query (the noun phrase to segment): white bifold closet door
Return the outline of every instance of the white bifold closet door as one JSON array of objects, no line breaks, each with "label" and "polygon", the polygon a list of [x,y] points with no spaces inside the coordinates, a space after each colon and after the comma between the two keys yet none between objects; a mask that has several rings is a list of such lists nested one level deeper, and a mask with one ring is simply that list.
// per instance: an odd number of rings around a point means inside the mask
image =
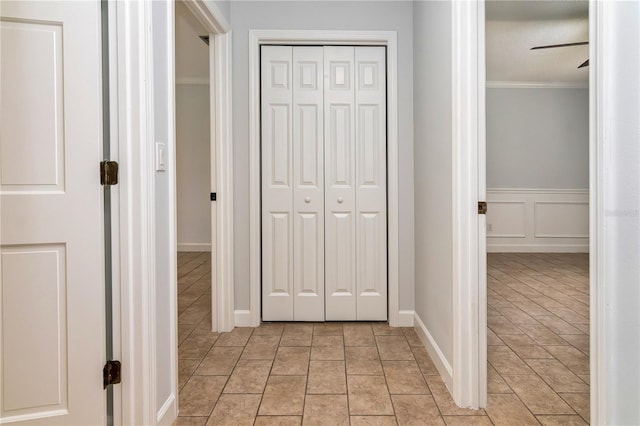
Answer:
[{"label": "white bifold closet door", "polygon": [[381,47],[319,47],[263,46],[262,51],[261,80],[262,92],[262,318],[267,321],[387,320],[386,145],[386,124],[385,49]]}]

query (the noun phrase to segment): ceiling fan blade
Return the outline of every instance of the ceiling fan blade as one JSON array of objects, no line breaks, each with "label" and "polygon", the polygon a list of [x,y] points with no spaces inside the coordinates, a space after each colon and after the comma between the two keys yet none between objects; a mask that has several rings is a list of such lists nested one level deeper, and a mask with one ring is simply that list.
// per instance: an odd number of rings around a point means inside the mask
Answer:
[{"label": "ceiling fan blade", "polygon": [[590,43],[587,41],[583,41],[585,42],[579,42],[569,43],[550,45],[536,46],[531,48],[530,50],[546,49],[553,48],[565,47],[574,46],[586,45]]},{"label": "ceiling fan blade", "polygon": [[577,67],[578,69],[589,66],[589,59],[588,59],[582,63],[582,64]]}]

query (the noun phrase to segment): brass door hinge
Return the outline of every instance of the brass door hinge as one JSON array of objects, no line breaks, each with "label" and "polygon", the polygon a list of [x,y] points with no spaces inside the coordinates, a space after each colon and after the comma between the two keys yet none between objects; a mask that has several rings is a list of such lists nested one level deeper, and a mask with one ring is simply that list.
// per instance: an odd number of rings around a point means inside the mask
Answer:
[{"label": "brass door hinge", "polygon": [[105,389],[110,385],[117,384],[121,383],[121,365],[120,361],[114,360],[109,360],[105,365],[103,369],[103,385]]},{"label": "brass door hinge", "polygon": [[487,202],[483,201],[479,201],[481,202],[478,202],[478,214],[486,214],[487,212]]},{"label": "brass door hinge", "polygon": [[100,164],[100,177],[101,185],[106,186],[116,185],[118,182],[118,163],[115,161],[102,161]]}]

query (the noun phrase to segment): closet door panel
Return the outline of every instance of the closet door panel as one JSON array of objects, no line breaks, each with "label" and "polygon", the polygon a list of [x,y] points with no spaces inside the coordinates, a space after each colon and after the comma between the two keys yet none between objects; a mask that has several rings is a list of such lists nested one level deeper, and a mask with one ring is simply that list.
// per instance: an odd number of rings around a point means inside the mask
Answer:
[{"label": "closet door panel", "polygon": [[294,188],[293,206],[295,219],[293,261],[294,277],[294,321],[324,321],[324,290],[324,134],[323,119],[324,115],[323,100],[324,83],[323,78],[323,47],[293,47],[293,180]]},{"label": "closet door panel", "polygon": [[357,320],[387,320],[387,259],[386,136],[386,71],[385,47],[355,47],[355,65],[356,153],[355,158],[356,180],[356,226],[357,240],[356,244]]},{"label": "closet door panel", "polygon": [[325,260],[326,320],[356,320],[356,314],[356,195],[356,171],[355,84],[354,47],[324,47],[324,63],[325,85],[324,95],[325,131],[325,233],[326,256]]},{"label": "closet door panel", "polygon": [[294,223],[293,198],[294,179],[293,164],[293,123],[292,48],[288,46],[263,46],[262,50],[261,77],[262,103],[261,107],[262,119],[262,254],[262,318],[266,321],[294,321]]}]

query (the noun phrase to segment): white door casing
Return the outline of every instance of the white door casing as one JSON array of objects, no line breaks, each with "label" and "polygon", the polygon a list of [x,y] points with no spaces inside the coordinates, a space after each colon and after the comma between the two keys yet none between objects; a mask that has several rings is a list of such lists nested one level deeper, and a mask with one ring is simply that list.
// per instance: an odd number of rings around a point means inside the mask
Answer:
[{"label": "white door casing", "polygon": [[[262,210],[263,320],[321,321],[325,320],[387,320],[386,128],[386,78],[385,47],[346,47],[262,46]],[[288,278],[293,275],[293,300]],[[293,169],[293,186],[287,183]]]},{"label": "white door casing", "polygon": [[[488,371],[487,338],[487,233],[486,227],[487,221],[486,215],[480,214],[478,218],[478,288],[478,368],[477,391],[478,407],[487,407],[488,389],[487,369]],[[486,84],[481,84],[486,82],[485,56],[485,2],[477,2],[477,46],[478,52],[477,79],[479,83],[477,87],[477,156],[478,165],[477,180],[478,201],[487,201],[486,176]]]},{"label": "white door casing", "polygon": [[68,3],[62,2],[2,2],[0,30],[2,72],[1,77],[0,136],[1,168],[1,270],[0,274],[2,323],[0,345],[1,384],[0,423],[10,422],[34,424],[105,424],[106,407],[101,375],[105,359],[104,257],[103,240],[103,205],[98,166],[102,154],[100,8],[99,2]]},{"label": "white door casing", "polygon": [[395,31],[259,30],[249,30],[249,154],[250,158],[249,177],[250,181],[249,190],[250,245],[249,250],[250,288],[250,303],[248,311],[236,311],[236,324],[247,326],[258,326],[261,320],[262,258],[261,224],[262,220],[261,191],[261,94],[260,86],[261,76],[261,47],[265,45],[289,45],[322,46],[332,45],[351,46],[382,46],[386,47],[387,119],[387,222],[388,314],[390,327],[412,326],[413,318],[408,311],[402,312],[399,307],[399,175],[398,147],[399,141],[398,116],[398,58],[397,35]]}]

